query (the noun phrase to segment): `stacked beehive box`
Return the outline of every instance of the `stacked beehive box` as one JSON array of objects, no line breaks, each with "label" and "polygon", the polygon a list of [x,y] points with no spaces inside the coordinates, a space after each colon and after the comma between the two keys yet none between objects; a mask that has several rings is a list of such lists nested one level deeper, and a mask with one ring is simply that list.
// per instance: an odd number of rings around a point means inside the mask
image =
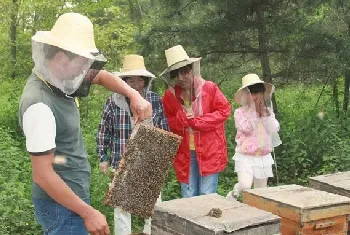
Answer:
[{"label": "stacked beehive box", "polygon": [[[309,185],[310,187],[315,189],[324,191],[348,197],[350,198],[350,171],[346,171],[348,172],[341,172],[332,174],[322,175],[314,177],[310,177],[309,180]],[[348,234],[350,234],[350,225],[349,223],[348,230]]]},{"label": "stacked beehive box", "polygon": [[340,195],[345,196],[350,198],[350,171],[346,171],[348,172],[341,172],[332,174],[322,175],[314,177],[310,177],[309,180],[309,186],[312,188],[328,192],[333,193]]},{"label": "stacked beehive box", "polygon": [[281,231],[282,235],[293,235],[297,234],[304,235],[323,235],[327,234],[338,235],[346,235],[348,224],[347,218],[350,213],[350,199],[342,196],[297,185],[285,185],[276,187],[262,188],[248,190],[243,192],[243,202],[254,207],[271,212],[281,217]]},{"label": "stacked beehive box", "polygon": [[177,199],[156,204],[155,211],[152,222],[152,235],[224,235],[277,235],[280,231],[280,218],[268,212],[263,211],[235,201],[229,200],[216,194],[200,196],[189,198]]},{"label": "stacked beehive box", "polygon": [[136,125],[126,146],[126,150],[122,157],[118,167],[114,174],[113,180],[106,196],[105,203],[110,206],[115,207],[119,207],[128,212],[143,218],[147,218],[152,215],[156,201],[166,180],[167,174],[177,152],[181,139],[181,137],[157,128],[147,125],[140,124]]}]

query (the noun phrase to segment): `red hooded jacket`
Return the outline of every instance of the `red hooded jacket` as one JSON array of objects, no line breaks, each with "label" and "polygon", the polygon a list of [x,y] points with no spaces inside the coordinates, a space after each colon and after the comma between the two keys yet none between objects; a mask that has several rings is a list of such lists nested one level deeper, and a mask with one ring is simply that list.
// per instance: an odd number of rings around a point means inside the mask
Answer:
[{"label": "red hooded jacket", "polygon": [[166,91],[163,97],[163,104],[165,113],[169,124],[170,130],[174,133],[183,137],[183,138],[174,162],[174,166],[178,181],[185,183],[189,183],[190,159],[189,136],[189,127],[193,130],[195,142],[195,150],[197,154],[198,165],[201,176],[205,176],[223,171],[227,164],[227,149],[225,133],[225,122],[228,118],[231,112],[231,106],[216,84],[210,81],[203,81],[202,86],[197,90],[195,99],[201,100],[200,115],[194,109],[195,117],[191,119],[187,119],[180,97],[178,97],[178,89],[170,88]]}]

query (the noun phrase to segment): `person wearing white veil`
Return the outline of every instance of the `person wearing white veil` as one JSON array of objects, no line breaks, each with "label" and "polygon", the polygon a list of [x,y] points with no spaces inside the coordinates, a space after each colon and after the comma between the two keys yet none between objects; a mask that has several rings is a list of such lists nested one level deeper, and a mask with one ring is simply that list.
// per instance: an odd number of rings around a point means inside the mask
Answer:
[{"label": "person wearing white veil", "polygon": [[273,147],[278,146],[281,142],[277,133],[279,130],[279,124],[275,117],[271,103],[271,98],[275,88],[272,84],[263,82],[256,74],[248,74],[242,78],[242,87],[235,93],[235,101],[242,106],[234,111],[234,116],[235,126],[237,130],[236,138],[235,139],[237,144],[234,157],[235,163],[235,171],[238,176],[238,183],[234,185],[234,189],[227,194],[227,198],[236,200],[240,195],[243,190],[250,189],[254,182],[254,188],[267,187],[268,178],[273,176],[272,166],[274,162],[272,155]]},{"label": "person wearing white veil", "polygon": [[130,87],[120,78],[102,69],[107,60],[95,46],[93,24],[87,17],[73,12],[60,15],[50,31],[38,31],[32,38],[32,55],[35,66],[24,87],[19,106],[19,120],[26,139],[26,148],[30,156],[33,177],[32,188],[32,196],[36,219],[40,224],[45,235],[77,234],[82,235],[94,234],[103,235],[110,235],[109,228],[105,216],[90,205],[90,190],[91,168],[80,125],[80,118],[78,97],[88,96],[91,84],[98,84],[114,92],[122,94],[130,98],[131,108],[135,118],[142,120],[152,116],[152,105],[147,101],[135,90]]},{"label": "person wearing white veil", "polygon": [[181,193],[183,198],[208,194],[216,192],[218,185],[218,174],[226,168],[227,162],[227,146],[225,134],[225,123],[231,112],[231,105],[215,83],[203,79],[200,73],[200,58],[190,58],[184,49],[180,44],[165,51],[168,67],[161,75],[168,85],[168,88],[163,97],[163,102],[164,108],[169,125],[171,131],[183,137],[182,141],[177,154],[173,165],[175,170],[177,179],[181,182]]},{"label": "person wearing white veil", "polygon": [[[129,98],[120,94],[115,93],[108,97],[103,109],[102,115],[97,134],[97,150],[100,162],[100,170],[106,175],[109,164],[113,170],[117,168],[120,160],[125,150],[127,142],[135,125],[132,119],[132,112],[130,112],[130,102]],[[139,55],[135,55],[131,54],[124,57],[123,62],[123,67],[118,76],[124,80],[129,86],[136,90],[148,101],[152,104],[153,116],[142,123],[151,125],[169,132],[167,119],[166,119],[161,99],[158,94],[150,90],[151,85],[155,75],[148,71],[145,66],[143,57]],[[131,234],[131,214],[119,208],[114,208],[114,225],[115,235],[127,235]],[[145,219],[143,234],[151,234],[151,219]],[[157,200],[161,202],[161,194]],[[147,179],[143,179],[143,182],[147,182]]]}]

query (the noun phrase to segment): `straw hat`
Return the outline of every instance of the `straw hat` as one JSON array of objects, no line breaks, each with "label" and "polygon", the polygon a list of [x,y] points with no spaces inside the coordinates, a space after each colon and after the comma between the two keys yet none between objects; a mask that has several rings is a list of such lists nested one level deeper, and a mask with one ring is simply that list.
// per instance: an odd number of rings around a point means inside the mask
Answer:
[{"label": "straw hat", "polygon": [[123,67],[119,75],[118,75],[120,78],[134,76],[141,76],[146,77],[153,78],[156,76],[146,70],[144,63],[144,59],[142,56],[138,55],[126,55],[123,60]]},{"label": "straw hat", "polygon": [[273,84],[262,81],[257,74],[246,74],[242,79],[242,87],[238,89],[238,90],[235,94],[235,102],[240,103],[241,97],[243,94],[243,89],[251,85],[262,83],[265,87],[265,93],[263,94],[268,94],[272,93],[274,88]]},{"label": "straw hat", "polygon": [[99,53],[99,51],[96,47],[94,39],[94,34],[93,25],[87,17],[77,13],[65,13],[58,18],[55,24],[50,31],[38,31],[32,38],[33,41],[39,42],[58,47],[89,59],[99,60],[102,61],[106,61],[105,57]]},{"label": "straw hat", "polygon": [[190,58],[187,54],[183,47],[181,45],[177,45],[175,46],[170,48],[166,50],[165,49],[165,54],[167,62],[168,68],[163,71],[160,75],[163,75],[170,72],[170,71],[178,69],[185,66],[189,64],[191,64],[201,59],[201,57],[199,58]]}]

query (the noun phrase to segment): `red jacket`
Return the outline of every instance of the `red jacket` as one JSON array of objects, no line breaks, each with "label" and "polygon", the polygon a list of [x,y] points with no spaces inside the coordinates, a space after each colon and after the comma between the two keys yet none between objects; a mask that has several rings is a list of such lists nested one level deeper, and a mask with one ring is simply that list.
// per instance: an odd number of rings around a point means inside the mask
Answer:
[{"label": "red jacket", "polygon": [[197,98],[201,98],[201,103],[202,115],[196,116],[192,119],[187,119],[186,114],[179,100],[175,95],[174,89],[170,88],[166,91],[163,100],[164,110],[169,123],[170,130],[174,133],[183,137],[183,138],[174,162],[174,166],[178,181],[185,183],[189,183],[190,160],[189,137],[188,127],[191,127],[194,133],[195,144],[200,174],[204,176],[219,172],[224,170],[227,164],[227,150],[225,132],[225,122],[229,117],[231,110],[231,106],[223,94],[215,83],[209,81],[205,81]]}]

